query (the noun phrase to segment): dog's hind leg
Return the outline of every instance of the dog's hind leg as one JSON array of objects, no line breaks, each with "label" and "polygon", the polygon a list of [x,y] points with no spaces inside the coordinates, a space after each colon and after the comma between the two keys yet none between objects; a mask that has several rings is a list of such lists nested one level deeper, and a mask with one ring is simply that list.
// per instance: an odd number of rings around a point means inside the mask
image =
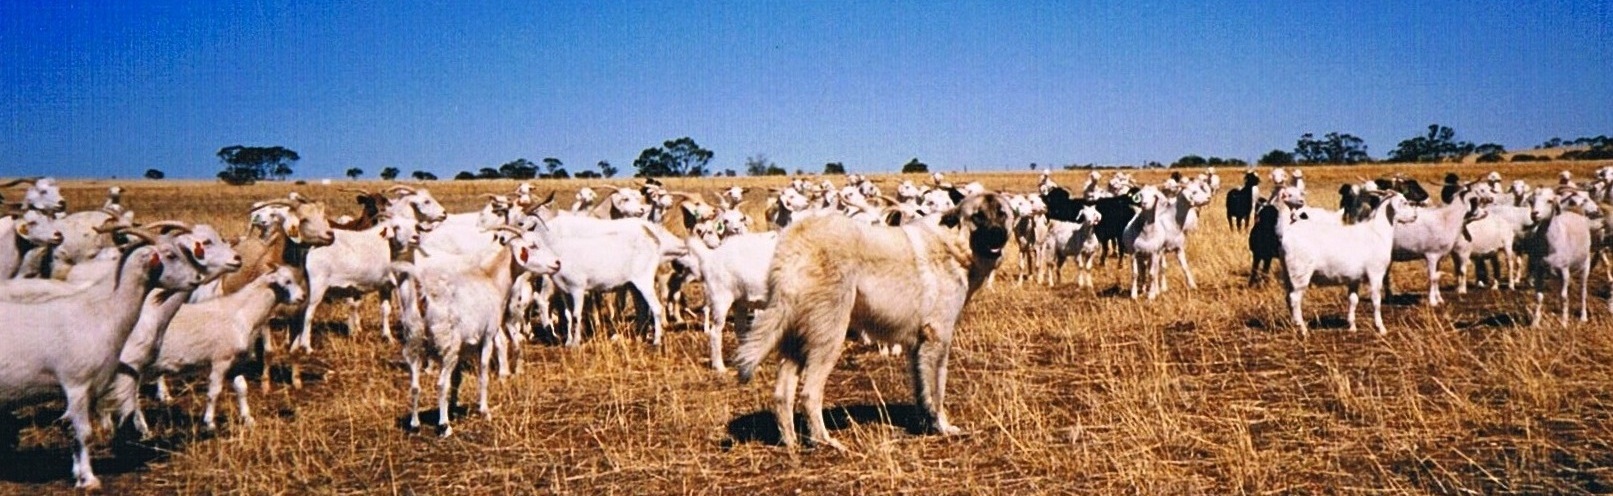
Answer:
[{"label": "dog's hind leg", "polygon": [[803,369],[801,374],[803,407],[807,412],[809,433],[814,444],[829,446],[842,451],[846,450],[845,446],[830,436],[824,418],[823,405],[826,382],[841,354],[844,344],[843,333],[850,325],[851,317],[850,310],[854,300],[850,291],[838,298],[824,301],[801,319],[803,345],[801,351]]},{"label": "dog's hind leg", "polygon": [[800,375],[800,365],[794,357],[787,355],[780,360],[780,366],[776,383],[774,398],[774,412],[780,435],[780,444],[788,448],[794,446],[796,442],[795,415],[795,401]]}]

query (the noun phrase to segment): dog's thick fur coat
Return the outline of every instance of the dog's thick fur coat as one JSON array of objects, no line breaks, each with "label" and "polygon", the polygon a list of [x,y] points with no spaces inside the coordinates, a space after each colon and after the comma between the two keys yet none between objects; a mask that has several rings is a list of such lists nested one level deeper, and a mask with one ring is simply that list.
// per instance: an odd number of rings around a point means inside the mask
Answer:
[{"label": "dog's thick fur coat", "polygon": [[744,337],[735,358],[741,383],[749,382],[761,360],[777,348],[781,356],[774,406],[782,441],[787,447],[795,442],[794,416],[797,387],[804,381],[803,400],[813,443],[845,449],[829,435],[822,414],[824,383],[842,351],[848,329],[857,329],[882,342],[903,345],[908,351],[917,407],[928,415],[931,429],[946,435],[962,432],[948,421],[943,403],[948,359],[952,337],[966,301],[997,267],[1012,218],[1007,202],[994,192],[973,195],[943,215],[897,227],[872,226],[840,216],[815,217],[799,221],[782,232],[769,272],[767,302],[751,332]]}]

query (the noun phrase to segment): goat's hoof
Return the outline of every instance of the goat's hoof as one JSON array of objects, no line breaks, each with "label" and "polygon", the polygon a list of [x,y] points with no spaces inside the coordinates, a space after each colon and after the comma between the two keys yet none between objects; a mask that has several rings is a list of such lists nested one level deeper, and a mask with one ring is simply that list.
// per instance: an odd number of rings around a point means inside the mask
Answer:
[{"label": "goat's hoof", "polygon": [[242,418],[241,422],[243,427],[249,428],[254,427],[256,423],[254,418],[250,416],[247,416]]},{"label": "goat's hoof", "polygon": [[213,433],[217,431],[216,425],[214,422],[208,421],[209,422],[204,422],[203,427],[204,432]]},{"label": "goat's hoof", "polygon": [[450,425],[439,425],[439,437],[444,439],[448,438],[452,435],[453,431]]},{"label": "goat's hoof", "polygon": [[102,488],[101,483],[98,478],[91,476],[78,481],[78,482],[75,486],[76,488],[88,491],[98,491]]}]

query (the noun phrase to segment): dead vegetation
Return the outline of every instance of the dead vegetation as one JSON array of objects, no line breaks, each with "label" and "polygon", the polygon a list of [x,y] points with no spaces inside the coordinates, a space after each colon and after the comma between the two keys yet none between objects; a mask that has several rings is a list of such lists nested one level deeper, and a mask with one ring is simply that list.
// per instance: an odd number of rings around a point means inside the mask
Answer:
[{"label": "dead vegetation", "polygon": [[[1385,309],[1389,335],[1344,331],[1342,288],[1321,288],[1308,301],[1314,334],[1303,340],[1287,322],[1279,283],[1248,289],[1245,234],[1229,232],[1221,213],[1222,192],[1207,209],[1189,250],[1202,287],[1187,292],[1177,269],[1166,269],[1172,289],[1153,302],[1131,302],[1117,288],[1129,275],[1113,262],[1096,273],[1097,291],[1012,284],[1013,260],[967,310],[955,343],[948,406],[967,436],[918,436],[905,363],[854,343],[829,381],[830,425],[851,452],[782,450],[768,408],[774,364],[765,365],[759,383],[744,387],[708,369],[699,325],[675,327],[661,350],[638,341],[590,337],[580,349],[528,345],[523,374],[493,385],[493,419],[467,416],[450,439],[405,431],[407,377],[398,351],[371,332],[348,336],[335,314],[327,314],[315,337],[316,362],[302,390],[291,390],[283,371],[267,396],[252,387],[259,424],[242,430],[224,408],[219,435],[204,434],[199,425],[201,381],[181,382],[176,405],[145,402],[157,438],[103,449],[94,460],[110,491],[136,494],[255,493],[784,493],[1122,493],[1169,494],[1394,492],[1591,493],[1613,491],[1613,321],[1606,310],[1608,283],[1597,269],[1589,324],[1527,328],[1528,293],[1478,289],[1436,310],[1421,306],[1421,292],[1397,297]],[[357,209],[334,185],[222,187],[214,183],[132,182],[125,199],[143,220],[174,218],[213,223],[228,235],[244,232],[244,207],[252,201],[296,190],[329,201],[338,213]],[[69,491],[69,439],[57,421],[59,404],[16,410],[17,449],[0,451],[0,494]],[[513,182],[431,182],[432,191],[455,212],[475,208],[477,193],[513,189]],[[1366,167],[1306,170],[1315,201],[1330,207],[1337,184],[1389,171]],[[1502,174],[1547,184],[1564,167],[1584,176],[1600,163],[1501,165]],[[669,188],[709,190],[732,184],[768,187],[780,179],[668,180]],[[63,188],[74,206],[97,205],[106,182],[75,182]],[[1007,190],[1032,191],[1032,174],[988,174],[967,176]],[[1397,290],[1416,288],[1421,263],[1396,264]],[[1446,169],[1428,167],[1405,170],[1434,187]],[[563,198],[585,181],[540,182],[539,192],[558,187]],[[1079,188],[1084,170],[1054,174],[1065,187]],[[1453,165],[1473,178],[1489,170]],[[1155,182],[1165,174],[1149,170],[1140,178]],[[1221,170],[1227,185],[1242,171]]]}]

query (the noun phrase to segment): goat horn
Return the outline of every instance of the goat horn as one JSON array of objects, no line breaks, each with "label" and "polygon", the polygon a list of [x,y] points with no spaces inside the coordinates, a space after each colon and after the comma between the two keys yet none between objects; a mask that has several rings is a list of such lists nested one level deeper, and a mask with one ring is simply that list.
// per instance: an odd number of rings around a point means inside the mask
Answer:
[{"label": "goat horn", "polygon": [[183,222],[175,220],[167,220],[148,223],[139,227],[146,230],[154,230],[155,232],[165,234],[171,231],[177,231],[186,234],[192,233],[192,227]]},{"label": "goat horn", "polygon": [[394,185],[389,187],[384,191],[387,193],[396,193],[401,191],[404,195],[413,194],[416,192],[413,188],[403,185]]},{"label": "goat horn", "polygon": [[338,191],[345,192],[354,193],[365,196],[370,196],[373,194],[366,190],[353,188],[348,188],[344,187],[342,188],[338,188]]},{"label": "goat horn", "polygon": [[[157,236],[139,227],[129,226],[118,226],[112,231],[134,236],[141,239],[147,244],[157,244]],[[135,244],[131,243],[130,245],[125,245],[125,248],[132,248]]]},{"label": "goat horn", "polygon": [[282,206],[290,208],[294,208],[299,205],[288,199],[272,199],[255,203],[249,211],[254,211],[271,206]]},{"label": "goat horn", "polygon": [[31,186],[42,177],[34,176],[36,177],[20,178],[15,179],[0,185],[0,187],[9,187],[21,184],[27,184]]}]

